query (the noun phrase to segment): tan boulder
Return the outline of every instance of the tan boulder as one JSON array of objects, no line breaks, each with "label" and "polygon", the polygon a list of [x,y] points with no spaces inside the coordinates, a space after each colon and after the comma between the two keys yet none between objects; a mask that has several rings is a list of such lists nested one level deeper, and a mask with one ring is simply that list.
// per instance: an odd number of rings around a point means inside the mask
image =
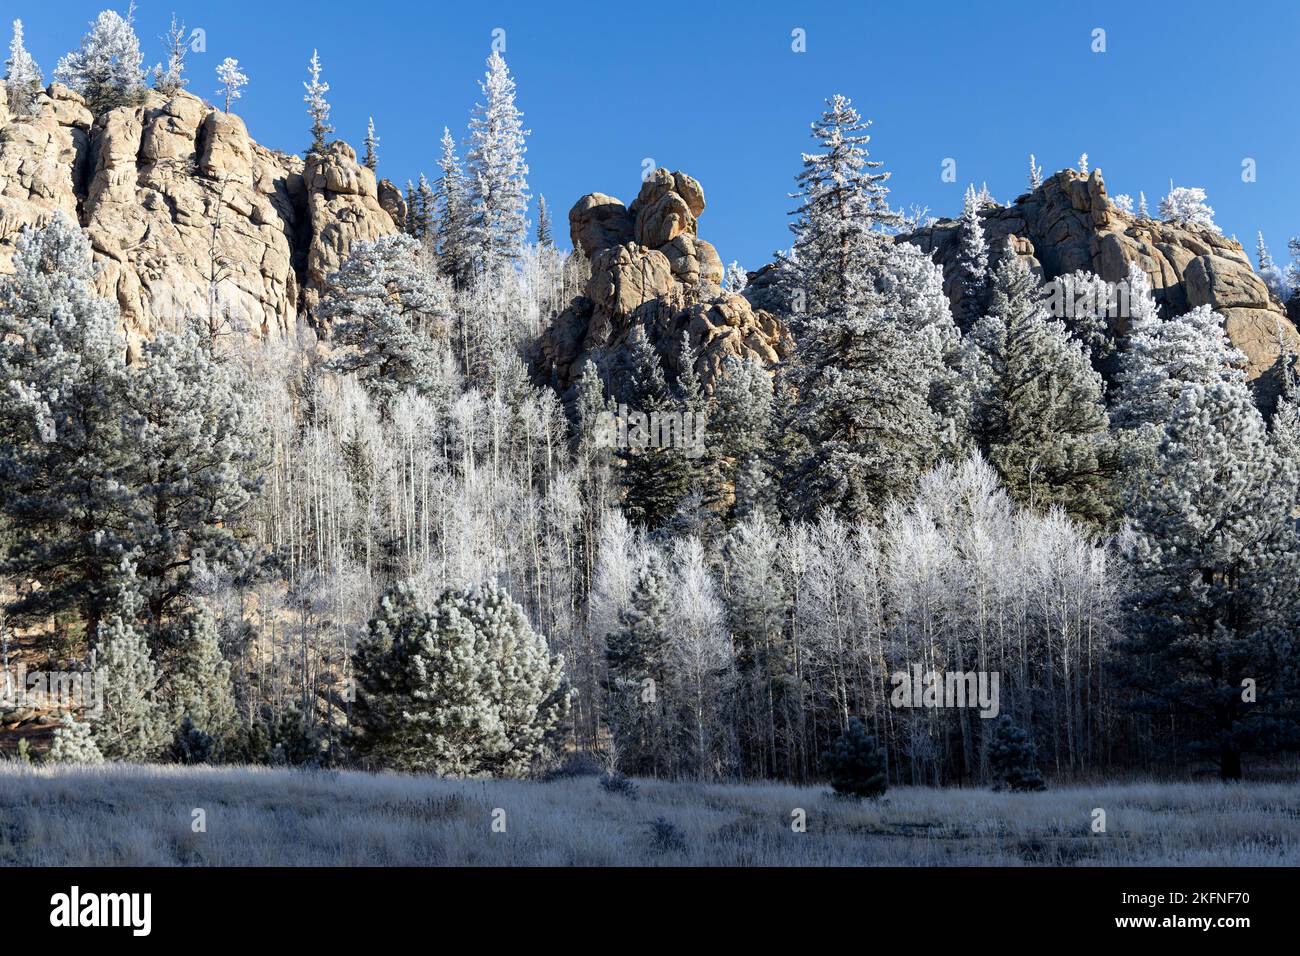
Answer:
[{"label": "tan boulder", "polygon": [[632,216],[622,202],[615,198],[601,193],[591,193],[578,200],[569,212],[570,236],[574,248],[580,248],[590,258],[602,249],[625,244],[633,240],[634,230]]}]

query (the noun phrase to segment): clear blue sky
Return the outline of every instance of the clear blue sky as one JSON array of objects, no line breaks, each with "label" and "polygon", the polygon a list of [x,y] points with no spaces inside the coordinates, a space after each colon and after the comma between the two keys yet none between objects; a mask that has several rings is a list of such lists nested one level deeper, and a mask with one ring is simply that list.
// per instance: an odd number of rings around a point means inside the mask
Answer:
[{"label": "clear blue sky", "polygon": [[[162,58],[161,36],[172,12],[207,33],[207,53],[190,55],[191,91],[215,100],[214,68],[225,56],[237,57],[252,80],[237,108],[257,140],[272,147],[301,152],[308,139],[302,84],[312,47],[320,49],[339,135],[358,146],[371,113],[382,138],[380,174],[397,182],[433,172],[443,124],[462,140],[494,29],[502,27],[530,138],[531,187],[554,209],[558,239],[567,244],[567,209],[583,192],[602,191],[632,201],[644,159],[693,174],[704,186],[708,205],[699,230],[724,257],[755,269],[788,242],[788,198],[811,121],[829,94],[842,91],[874,120],[872,154],[891,170],[896,205],[926,205],[935,216],[957,213],[965,184],[986,181],[997,199],[1008,202],[1023,190],[1030,151],[1050,174],[1087,152],[1113,194],[1145,191],[1153,209],[1172,177],[1177,184],[1204,186],[1226,235],[1236,234],[1253,254],[1255,230],[1262,229],[1276,259],[1286,259],[1286,237],[1300,233],[1300,125],[1292,118],[1300,32],[1300,4],[1292,0],[1221,2],[890,2],[684,4],[448,3],[141,0],[136,21],[150,64]],[[75,45],[104,0],[8,0],[5,11],[26,22],[29,48],[49,75],[60,55]],[[957,159],[957,183],[942,183],[939,170],[945,157]],[[1107,52],[1091,52],[1092,30],[1105,28]],[[791,52],[794,28],[806,30],[807,52]],[[1242,182],[1242,159],[1257,163],[1257,182]]]}]

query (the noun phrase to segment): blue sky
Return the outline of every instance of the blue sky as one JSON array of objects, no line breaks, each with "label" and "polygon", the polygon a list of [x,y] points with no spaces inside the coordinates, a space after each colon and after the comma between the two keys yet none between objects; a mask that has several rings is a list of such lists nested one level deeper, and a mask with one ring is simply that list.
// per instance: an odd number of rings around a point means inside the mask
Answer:
[{"label": "blue sky", "polygon": [[[150,63],[162,59],[161,37],[171,12],[207,33],[207,52],[190,57],[191,91],[216,100],[215,66],[227,55],[238,58],[252,82],[237,107],[255,139],[271,147],[300,152],[308,141],[302,82],[313,47],[320,49],[338,134],[358,146],[371,113],[382,138],[380,174],[401,183],[423,171],[433,175],[442,126],[462,140],[495,28],[501,28],[528,128],[532,193],[546,195],[566,244],[568,207],[583,193],[599,190],[632,201],[644,159],[693,174],[704,186],[708,205],[699,230],[729,260],[755,269],[788,243],[788,195],[812,121],[829,94],[842,91],[873,121],[873,157],[887,163],[897,206],[926,205],[935,216],[956,214],[966,182],[987,182],[995,197],[1006,202],[1024,190],[1030,151],[1048,172],[1074,164],[1085,150],[1113,193],[1146,193],[1152,209],[1169,184],[1204,186],[1225,234],[1236,234],[1253,254],[1255,230],[1262,229],[1276,259],[1284,261],[1287,236],[1300,233],[1300,125],[1291,119],[1300,11],[1294,0],[1218,3],[899,2],[667,4],[467,3],[290,3],[271,0],[140,0],[136,23]],[[5,11],[25,20],[29,47],[48,75],[105,2],[8,0]],[[957,183],[941,182],[943,159],[957,160]],[[1093,29],[1106,30],[1106,53],[1091,52]],[[806,31],[806,53],[792,52],[791,30]],[[1241,181],[1245,158],[1255,159],[1257,181]]]}]

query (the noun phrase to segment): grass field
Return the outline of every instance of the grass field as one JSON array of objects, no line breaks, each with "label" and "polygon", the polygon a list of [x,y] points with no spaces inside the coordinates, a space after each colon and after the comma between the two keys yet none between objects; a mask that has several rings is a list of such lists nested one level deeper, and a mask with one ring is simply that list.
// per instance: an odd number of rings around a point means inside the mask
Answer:
[{"label": "grass field", "polygon": [[[977,790],[895,789],[878,802],[843,801],[822,788],[779,785],[714,785],[639,780],[636,798],[604,791],[595,777],[574,777],[553,782],[456,781],[399,775],[269,769],[115,765],[50,769],[0,762],[0,865],[564,865],[575,866],[638,865],[1300,865],[1300,788],[1293,784],[1136,784],[1059,789],[1037,794],[1008,794]],[[1096,807],[1106,811],[1106,833],[1091,832]],[[806,812],[806,833],[792,830],[796,808]],[[195,810],[202,810],[207,832],[195,832]]]}]

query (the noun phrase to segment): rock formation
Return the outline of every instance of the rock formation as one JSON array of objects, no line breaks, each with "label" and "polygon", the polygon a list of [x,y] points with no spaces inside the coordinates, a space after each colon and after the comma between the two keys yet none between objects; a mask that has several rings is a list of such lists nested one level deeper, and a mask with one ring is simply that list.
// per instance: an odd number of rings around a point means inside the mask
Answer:
[{"label": "rock formation", "polygon": [[178,322],[215,317],[256,336],[294,334],[300,321],[309,317],[326,275],[338,267],[351,242],[395,231],[403,202],[391,184],[379,184],[345,143],[333,142],[324,154],[301,159],[264,148],[251,140],[242,120],[182,91],[169,98],[151,91],[142,106],[118,108],[95,118],[77,94],[56,83],[38,98],[33,117],[0,115],[0,275],[11,271],[13,245],[22,227],[41,223],[58,209],[81,224],[91,239],[101,292],[117,300],[129,342]]},{"label": "rock formation", "polygon": [[[1168,318],[1207,304],[1224,316],[1228,337],[1248,357],[1250,378],[1255,379],[1276,365],[1282,348],[1300,353],[1300,336],[1282,304],[1271,296],[1239,243],[1206,229],[1184,228],[1122,212],[1109,202],[1100,169],[1095,169],[1087,176],[1069,168],[1053,176],[1032,192],[1021,196],[1010,207],[990,207],[980,213],[993,260],[1010,247],[1046,280],[1085,269],[1112,283],[1126,279],[1131,263],[1137,263],[1148,276],[1163,314]],[[945,219],[903,238],[920,246],[945,268],[945,289],[955,305],[960,293],[956,262],[959,221]]]},{"label": "rock formation", "polygon": [[754,307],[744,296],[726,292],[720,287],[725,271],[715,247],[698,237],[698,221],[705,208],[703,189],[693,177],[661,168],[645,181],[635,201],[627,208],[617,199],[597,192],[581,197],[568,214],[573,245],[591,259],[591,273],[584,292],[559,314],[535,346],[531,364],[535,379],[568,391],[589,357],[616,383],[624,370],[634,336],[648,336],[670,374],[677,374],[682,332],[688,332],[697,357],[696,370],[708,389],[729,356],[753,357],[770,366],[787,354],[790,337],[779,320],[771,313]]}]

